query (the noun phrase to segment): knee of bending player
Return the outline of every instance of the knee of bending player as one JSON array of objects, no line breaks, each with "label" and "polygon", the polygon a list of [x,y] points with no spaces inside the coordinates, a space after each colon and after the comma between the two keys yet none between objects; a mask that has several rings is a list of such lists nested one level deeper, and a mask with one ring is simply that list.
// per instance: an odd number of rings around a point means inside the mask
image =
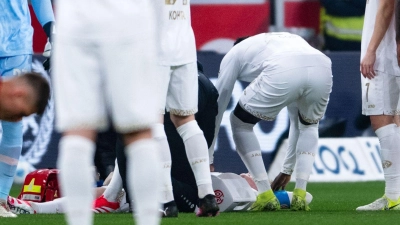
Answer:
[{"label": "knee of bending player", "polygon": [[298,113],[299,122],[299,126],[301,124],[306,126],[311,125],[318,125],[319,121],[320,120],[314,120],[306,118],[300,113],[300,110]]},{"label": "knee of bending player", "polygon": [[232,114],[238,119],[242,122],[248,124],[252,124],[254,125],[261,120],[250,113],[243,109],[241,105],[238,103],[235,108],[232,112],[231,114],[231,118],[232,118]]},{"label": "knee of bending player", "polygon": [[319,123],[309,124],[303,124],[303,123],[299,121],[298,126],[299,124],[299,129],[301,130],[308,129],[312,128],[310,129],[318,129]]},{"label": "knee of bending player", "polygon": [[252,131],[255,124],[249,123],[247,123],[243,121],[235,115],[234,111],[232,111],[230,115],[230,118],[231,128],[234,134],[237,132],[248,130],[248,131]]},{"label": "knee of bending player", "polygon": [[176,128],[180,127],[186,124],[187,123],[192,121],[195,120],[195,116],[193,115],[181,116],[172,114],[171,112],[170,114],[170,118],[172,122]]}]

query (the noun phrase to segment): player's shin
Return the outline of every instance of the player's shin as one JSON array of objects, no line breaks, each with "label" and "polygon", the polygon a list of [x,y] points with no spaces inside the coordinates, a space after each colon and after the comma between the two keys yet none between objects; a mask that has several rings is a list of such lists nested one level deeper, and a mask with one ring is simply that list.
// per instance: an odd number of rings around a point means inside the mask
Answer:
[{"label": "player's shin", "polygon": [[135,224],[142,225],[154,225],[159,224],[160,219],[159,214],[159,210],[160,206],[159,201],[159,196],[160,192],[159,189],[160,167],[155,165],[160,165],[159,151],[157,143],[151,139],[143,139],[130,144],[126,146],[125,151],[127,158],[127,181],[129,192],[133,195],[134,206]]},{"label": "player's shin", "polygon": [[199,198],[202,198],[209,194],[215,195],[212,188],[212,184],[211,180],[209,164],[208,149],[206,141],[202,131],[198,126],[196,121],[194,120],[181,125],[176,129],[182,138],[185,146],[187,156],[195,177],[198,188],[199,194]]},{"label": "player's shin", "polygon": [[171,179],[171,170],[172,162],[170,150],[163,124],[159,123],[152,126],[152,132],[154,140],[156,140],[159,145],[160,156],[161,162],[160,166],[161,170],[161,203],[167,203],[174,200],[172,184]]},{"label": "player's shin", "polygon": [[400,133],[398,132],[398,128],[395,124],[391,124],[380,128],[375,131],[379,139],[381,148],[381,157],[382,165],[384,173],[385,181],[385,195],[390,199],[396,201],[399,199],[400,195],[400,147]]},{"label": "player's shin", "polygon": [[318,124],[305,125],[299,122],[299,130],[300,130],[296,153],[297,153],[296,160],[297,161],[295,171],[296,169],[296,184],[295,188],[298,189],[306,190],[306,186],[311,172],[318,146]]},{"label": "player's shin", "polygon": [[61,187],[61,191],[66,198],[63,207],[66,212],[66,219],[68,220],[68,224],[73,225],[91,225],[93,222],[93,216],[91,211],[93,198],[93,186],[94,182],[93,175],[93,160],[95,148],[94,142],[84,137],[73,135],[69,135],[62,138],[59,144],[58,168],[62,171],[59,176]]},{"label": "player's shin", "polygon": [[0,146],[0,199],[5,200],[7,199],[10,190],[13,183],[15,173],[18,163],[22,148],[22,122],[11,122],[1,121],[2,129],[3,130],[2,135]]},{"label": "player's shin", "polygon": [[232,113],[230,117],[231,124],[233,136],[237,151],[249,172],[252,176],[256,184],[258,191],[260,194],[271,189],[267,174],[262,157],[261,150],[258,140],[253,130],[254,124],[245,123],[238,118]]}]

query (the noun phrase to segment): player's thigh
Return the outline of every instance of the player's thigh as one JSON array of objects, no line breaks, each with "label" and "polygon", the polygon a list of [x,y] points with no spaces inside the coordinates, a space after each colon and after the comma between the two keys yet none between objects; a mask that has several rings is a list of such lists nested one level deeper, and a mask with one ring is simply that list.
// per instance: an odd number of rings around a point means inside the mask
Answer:
[{"label": "player's thigh", "polygon": [[362,91],[362,113],[365,115],[397,115],[400,111],[400,77],[398,77],[380,72],[376,72],[376,76],[371,80],[361,77]]},{"label": "player's thigh", "polygon": [[160,93],[158,94],[156,79],[160,72],[154,47],[156,45],[150,40],[144,40],[139,42],[135,40],[124,39],[106,43],[102,49],[102,69],[107,77],[105,84],[106,90],[106,97],[112,120],[116,130],[121,133],[128,133],[148,129],[151,125],[159,120]]},{"label": "player's thigh", "polygon": [[239,100],[239,104],[247,111],[256,117],[265,120],[274,120],[275,118],[282,109],[296,100],[300,95],[301,86],[303,82],[302,76],[303,71],[298,69],[294,70],[291,70],[280,73],[274,74],[263,73],[260,75],[244,90],[242,95]]},{"label": "player's thigh", "polygon": [[161,65],[160,68],[160,72],[156,80],[158,86],[157,90],[157,94],[158,92],[160,96],[160,103],[159,110],[161,114],[165,114],[165,110],[167,98],[167,94],[168,92],[171,75],[171,66],[165,66]]},{"label": "player's thigh", "polygon": [[171,79],[169,85],[167,100],[167,110],[172,114],[180,116],[186,116],[195,114],[197,112],[198,94],[198,81],[197,66],[196,62],[191,63],[179,66],[173,66],[172,69]]},{"label": "player's thigh", "polygon": [[31,71],[32,59],[32,55],[28,54],[26,55],[21,55],[6,57],[0,57],[0,73],[2,77],[12,76],[19,75],[22,73],[29,72]]},{"label": "player's thigh", "polygon": [[55,45],[56,46],[52,60],[54,64],[53,82],[54,88],[56,119],[56,126],[60,131],[64,131],[78,129],[104,129],[107,125],[107,119],[103,95],[103,90],[101,74],[98,58],[98,49],[92,43],[86,42],[80,42],[77,40],[71,40],[59,38]]},{"label": "player's thigh", "polygon": [[307,79],[304,90],[299,98],[298,103],[299,112],[305,121],[311,123],[317,123],[324,115],[329,101],[329,97],[332,89],[332,72],[330,67],[307,67],[308,74],[306,79]]}]

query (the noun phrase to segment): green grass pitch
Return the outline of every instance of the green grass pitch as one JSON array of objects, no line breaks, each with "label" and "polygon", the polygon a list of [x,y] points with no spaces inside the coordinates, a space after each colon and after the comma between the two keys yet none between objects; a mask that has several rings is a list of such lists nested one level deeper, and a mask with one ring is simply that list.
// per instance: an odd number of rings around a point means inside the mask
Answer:
[{"label": "green grass pitch", "polygon": [[[180,213],[178,218],[166,218],[161,220],[163,225],[174,225],[178,224],[187,225],[220,225],[224,224],[231,225],[259,225],[273,224],[312,225],[310,224],[323,225],[352,224],[372,225],[385,224],[400,224],[400,211],[360,212],[355,211],[356,206],[367,204],[382,196],[384,189],[384,182],[357,182],[355,183],[309,183],[308,190],[314,197],[310,206],[312,211],[306,212],[295,212],[287,210],[283,210],[276,212],[242,212],[220,213],[219,217],[211,218],[199,218],[195,217],[194,213]],[[43,214],[41,215],[21,215],[17,218],[0,218],[0,225],[61,225],[66,224],[62,214],[50,215]],[[126,224],[134,224],[132,218],[131,214],[107,214],[95,215],[95,225],[101,225]],[[13,196],[17,196],[21,187],[14,187],[11,194]],[[295,185],[291,182],[287,189],[291,191]]]}]

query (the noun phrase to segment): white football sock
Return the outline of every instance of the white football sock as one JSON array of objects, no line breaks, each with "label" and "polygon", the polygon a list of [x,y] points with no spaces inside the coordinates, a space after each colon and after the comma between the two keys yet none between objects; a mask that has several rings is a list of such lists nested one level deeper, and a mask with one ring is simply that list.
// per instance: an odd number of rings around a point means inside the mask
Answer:
[{"label": "white football sock", "polygon": [[196,121],[194,120],[181,125],[177,129],[178,133],[182,138],[184,143],[187,156],[195,177],[198,189],[199,198],[203,198],[208,194],[214,194],[212,186],[210,169],[207,143],[202,130],[199,127]]},{"label": "white football sock", "polygon": [[390,124],[377,129],[375,132],[378,136],[381,148],[381,158],[382,164],[385,180],[385,194],[389,199],[396,200],[400,197],[400,134],[396,125],[394,124]]},{"label": "white football sock", "polygon": [[40,203],[34,202],[30,202],[30,204],[37,214],[48,214],[65,213],[63,206],[63,205],[65,201],[65,197],[61,197],[63,198],[58,198],[52,201]]},{"label": "white football sock", "polygon": [[262,157],[260,145],[258,140],[253,130],[254,124],[245,123],[238,118],[231,112],[230,118],[233,137],[234,141],[236,145],[236,149],[238,153],[245,165],[254,180],[258,190],[258,193],[262,193],[271,189],[270,183],[268,177]]},{"label": "white football sock", "polygon": [[91,225],[93,222],[92,206],[94,181],[93,172],[93,161],[95,149],[95,145],[94,142],[84,137],[71,135],[62,137],[59,144],[58,168],[60,169],[59,177],[60,181],[61,193],[66,197],[63,207],[66,212],[66,217],[69,225]]},{"label": "white football sock", "polygon": [[158,123],[152,126],[152,131],[154,139],[158,142],[160,151],[161,167],[161,203],[166,203],[174,200],[172,183],[171,178],[171,170],[172,162],[170,150],[166,134],[164,128],[163,124]]},{"label": "white football sock", "polygon": [[[312,171],[313,164],[315,159],[315,155],[317,151],[318,147],[318,124],[305,125],[299,122],[299,132],[300,130],[299,137],[297,143],[296,152],[297,156],[296,157],[296,180],[299,179],[307,182]],[[306,190],[306,183],[302,182],[299,186],[301,186],[303,190]]]},{"label": "white football sock", "polygon": [[116,202],[119,193],[122,189],[123,184],[122,183],[122,179],[120,175],[117,160],[115,162],[115,166],[110,183],[107,186],[103,194],[104,198],[108,200],[110,202]]},{"label": "white football sock", "polygon": [[296,180],[295,189],[299,189],[306,190],[307,182],[307,180],[303,180],[303,179],[296,178]]},{"label": "white football sock", "polygon": [[297,143],[299,136],[299,119],[298,112],[297,103],[293,103],[286,107],[287,108],[290,121],[290,124],[288,140],[288,145],[284,162],[282,166],[281,172],[290,175],[292,174],[295,167],[296,161],[296,151]]},{"label": "white football sock", "polygon": [[140,225],[158,225],[160,222],[160,216],[159,212],[160,206],[159,200],[160,193],[159,189],[160,181],[160,167],[154,165],[160,165],[160,162],[158,144],[152,139],[146,139],[134,142],[126,146],[125,151],[127,159],[127,182],[129,191],[132,195],[135,209],[135,224]]}]

